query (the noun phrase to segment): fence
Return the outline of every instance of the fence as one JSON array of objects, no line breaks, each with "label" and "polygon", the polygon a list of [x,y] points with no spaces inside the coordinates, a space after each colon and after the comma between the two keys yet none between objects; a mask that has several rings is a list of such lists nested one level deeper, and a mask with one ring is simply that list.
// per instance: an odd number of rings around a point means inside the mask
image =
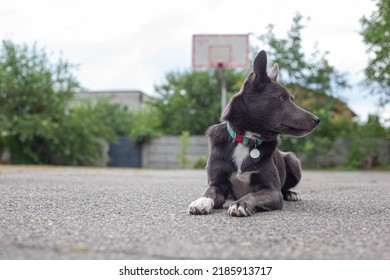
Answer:
[{"label": "fence", "polygon": [[[180,136],[164,136],[143,144],[142,151],[142,167],[147,168],[168,169],[181,168],[179,158],[177,154],[181,153]],[[310,162],[301,155],[297,155],[301,160],[304,167],[343,167],[347,166],[348,158],[351,146],[351,141],[344,138],[338,138],[335,142],[332,148],[325,154],[318,155],[315,159]],[[189,136],[190,142],[186,155],[189,160],[189,164],[185,168],[193,168],[196,163],[202,160],[204,161],[208,154],[208,144],[206,136]],[[378,139],[379,143],[377,148],[381,151],[380,155],[383,163],[388,164],[390,163],[390,139]]]},{"label": "fence", "polygon": [[[144,144],[142,150],[142,167],[147,168],[161,168],[166,169],[179,168],[181,167],[179,157],[176,155],[180,154],[182,149],[179,136],[166,136],[154,139],[149,142]],[[207,157],[208,153],[208,144],[206,136],[189,136],[190,141],[189,146],[185,155],[189,161],[186,168],[193,168],[197,161],[201,160]]]}]

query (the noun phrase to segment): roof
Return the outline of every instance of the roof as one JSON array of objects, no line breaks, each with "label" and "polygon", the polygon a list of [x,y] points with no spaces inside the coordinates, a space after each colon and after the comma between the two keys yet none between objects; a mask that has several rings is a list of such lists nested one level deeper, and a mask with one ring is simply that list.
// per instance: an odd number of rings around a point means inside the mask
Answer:
[{"label": "roof", "polygon": [[321,105],[325,106],[328,105],[334,105],[329,108],[333,111],[334,117],[338,117],[346,114],[347,117],[351,120],[358,115],[350,109],[347,104],[340,99],[333,96],[330,96],[324,93],[314,91],[296,84],[291,84],[286,86],[294,97],[295,97],[296,103],[306,109],[311,109],[316,106]]},{"label": "roof", "polygon": [[103,94],[105,93],[118,94],[122,93],[125,94],[139,94],[144,95],[150,97],[149,95],[140,90],[84,90],[77,93],[99,94]]},{"label": "roof", "polygon": [[109,98],[110,102],[122,105],[129,109],[134,110],[138,110],[142,108],[147,100],[153,98],[139,90],[99,90],[97,91],[85,91],[77,92],[75,96],[79,99],[87,99],[98,100],[102,98]]}]

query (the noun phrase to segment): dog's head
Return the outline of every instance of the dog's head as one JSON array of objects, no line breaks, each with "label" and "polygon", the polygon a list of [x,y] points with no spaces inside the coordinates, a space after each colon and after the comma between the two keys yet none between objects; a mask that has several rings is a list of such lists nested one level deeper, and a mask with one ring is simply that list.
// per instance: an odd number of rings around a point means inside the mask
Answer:
[{"label": "dog's head", "polygon": [[253,63],[253,70],[246,79],[240,91],[230,101],[221,117],[221,121],[229,121],[238,133],[252,132],[260,135],[265,139],[273,139],[279,134],[286,134],[301,137],[311,132],[319,123],[319,118],[313,114],[299,107],[293,102],[293,98],[287,90],[277,83],[277,79],[279,70],[276,63],[268,75],[266,70],[267,64],[267,56],[265,51],[260,51]]}]

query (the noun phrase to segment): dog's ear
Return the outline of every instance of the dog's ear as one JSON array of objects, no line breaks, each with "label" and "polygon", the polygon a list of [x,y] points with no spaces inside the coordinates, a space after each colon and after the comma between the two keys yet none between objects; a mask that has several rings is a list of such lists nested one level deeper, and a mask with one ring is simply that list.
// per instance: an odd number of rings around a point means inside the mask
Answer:
[{"label": "dog's ear", "polygon": [[267,69],[267,55],[265,51],[263,50],[261,50],[256,57],[253,64],[253,71],[255,74],[255,81],[259,82],[263,82],[268,80],[269,78],[267,74],[266,67]]},{"label": "dog's ear", "polygon": [[269,74],[270,79],[274,82],[277,82],[277,80],[279,72],[278,64],[276,63],[275,63],[272,68],[271,72]]}]

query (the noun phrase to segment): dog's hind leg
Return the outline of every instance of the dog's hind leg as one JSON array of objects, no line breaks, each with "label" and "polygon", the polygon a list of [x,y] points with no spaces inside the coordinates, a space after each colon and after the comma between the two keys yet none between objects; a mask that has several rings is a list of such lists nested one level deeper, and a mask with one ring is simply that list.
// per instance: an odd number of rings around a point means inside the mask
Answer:
[{"label": "dog's hind leg", "polygon": [[299,201],[300,199],[299,195],[295,192],[289,190],[296,186],[300,180],[301,178],[301,165],[299,159],[292,153],[284,153],[283,156],[285,162],[286,168],[286,179],[284,184],[282,188],[282,192],[284,200],[291,201]]}]

